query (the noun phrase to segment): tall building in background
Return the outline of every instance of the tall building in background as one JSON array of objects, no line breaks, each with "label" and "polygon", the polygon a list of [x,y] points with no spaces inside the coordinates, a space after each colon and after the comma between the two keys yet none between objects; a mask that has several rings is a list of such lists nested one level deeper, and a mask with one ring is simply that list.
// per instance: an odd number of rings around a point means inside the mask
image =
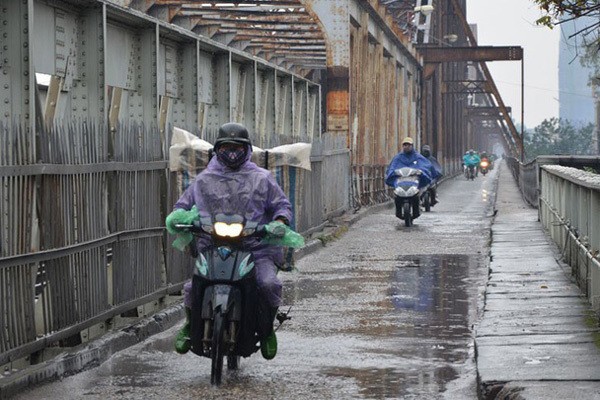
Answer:
[{"label": "tall building in background", "polygon": [[583,67],[580,62],[579,55],[584,54],[584,50],[581,44],[581,38],[578,36],[571,38],[568,37],[594,21],[587,18],[579,18],[579,19],[565,22],[560,24],[561,36],[559,47],[559,118],[569,120],[577,126],[595,122],[595,116],[593,90],[589,83],[590,70]]}]

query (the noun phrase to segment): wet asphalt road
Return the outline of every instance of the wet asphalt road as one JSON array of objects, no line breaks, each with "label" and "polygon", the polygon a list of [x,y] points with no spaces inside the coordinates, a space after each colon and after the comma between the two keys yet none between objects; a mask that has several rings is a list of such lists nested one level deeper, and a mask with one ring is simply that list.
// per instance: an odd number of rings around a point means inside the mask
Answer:
[{"label": "wet asphalt road", "polygon": [[285,304],[292,305],[291,319],[278,330],[279,352],[274,360],[266,361],[258,354],[243,360],[241,369],[232,373],[225,369],[222,387],[213,389],[210,384],[210,361],[191,354],[180,356],[173,351],[172,345],[178,326],[113,356],[99,367],[22,394],[19,399],[223,399],[476,399],[476,372],[473,349],[473,329],[481,309],[487,272],[487,259],[495,174],[495,169],[489,176],[478,178],[473,182],[460,177],[445,182],[439,190],[440,203],[415,221],[415,226],[406,228],[390,209],[366,216],[353,225],[342,237],[296,263],[299,271],[281,275],[284,285]]}]

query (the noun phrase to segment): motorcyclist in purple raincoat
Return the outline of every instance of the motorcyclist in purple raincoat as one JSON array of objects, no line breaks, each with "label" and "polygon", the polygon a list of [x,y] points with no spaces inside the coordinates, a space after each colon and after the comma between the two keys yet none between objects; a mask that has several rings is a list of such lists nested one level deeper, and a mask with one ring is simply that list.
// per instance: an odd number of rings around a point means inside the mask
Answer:
[{"label": "motorcyclist in purple raincoat", "polygon": [[[247,129],[243,125],[235,123],[227,123],[220,127],[218,136],[213,149],[215,156],[210,161],[206,169],[200,173],[175,204],[173,208],[189,210],[195,205],[201,217],[213,215],[217,213],[236,214],[245,216],[247,220],[265,224],[278,220],[288,225],[292,219],[292,210],[290,202],[269,171],[259,167],[251,161],[252,148]],[[281,303],[282,289],[281,281],[277,278],[277,264],[283,264],[283,248],[262,244],[256,239],[249,239],[247,245],[252,251],[255,258],[256,276],[259,292],[270,305],[273,319]],[[191,280],[184,285],[184,302],[187,317],[186,322],[177,336],[175,345],[177,353],[186,353],[190,348],[189,336],[190,330],[191,294]],[[277,347],[275,333],[271,333],[260,345],[264,358],[273,358]],[[197,238],[197,248],[200,252],[210,245],[210,236]]]}]

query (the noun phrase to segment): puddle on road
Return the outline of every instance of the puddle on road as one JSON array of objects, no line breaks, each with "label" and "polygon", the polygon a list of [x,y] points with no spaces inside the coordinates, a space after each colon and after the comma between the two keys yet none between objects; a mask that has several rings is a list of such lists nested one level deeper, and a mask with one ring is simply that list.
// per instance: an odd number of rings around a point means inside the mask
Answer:
[{"label": "puddle on road", "polygon": [[[468,273],[477,267],[477,258],[461,255],[398,256],[384,259],[359,254],[349,256],[351,262],[344,264],[342,268],[331,267],[330,273],[308,274],[293,282],[285,282],[284,304],[303,304],[304,310],[317,309],[321,312],[335,304],[339,316],[348,320],[346,326],[341,325],[336,328],[339,332],[375,336],[423,337],[436,338],[463,338],[470,334],[469,325],[470,303],[477,293],[476,285]],[[350,321],[350,315],[361,320],[358,324]]]},{"label": "puddle on road", "polygon": [[454,256],[431,256],[403,258],[392,273],[392,283],[389,292],[390,300],[397,311],[405,315],[414,325],[417,336],[422,336],[442,338],[463,337],[469,334],[469,301],[470,297],[469,289],[474,285],[469,278],[469,266],[473,261],[467,256],[452,255]]},{"label": "puddle on road", "polygon": [[360,394],[367,398],[388,399],[393,399],[404,398],[411,395],[418,396],[424,392],[434,393],[445,390],[445,383],[458,378],[457,372],[452,367],[443,367],[432,371],[414,371],[411,373],[404,373],[392,368],[353,369],[349,368],[332,368],[325,371],[329,376],[333,377],[350,378],[354,379],[360,388]]},{"label": "puddle on road", "polygon": [[[457,378],[459,373],[455,366],[463,363],[468,359],[472,333],[470,329],[472,315],[476,313],[477,279],[474,272],[478,266],[477,256],[453,255],[398,256],[382,260],[362,255],[349,255],[353,268],[345,269],[341,275],[319,276],[324,279],[304,279],[293,289],[286,286],[294,295],[294,302],[309,301],[304,306],[321,307],[327,304],[334,304],[341,309],[337,318],[330,315],[327,324],[336,328],[330,330],[335,334],[349,335],[355,338],[360,350],[382,356],[382,368],[375,368],[371,365],[362,369],[359,364],[336,367],[324,367],[323,372],[332,377],[353,378],[362,392],[370,398],[396,398],[417,393],[443,392],[447,383]],[[359,337],[370,337],[368,348],[361,347]]]}]

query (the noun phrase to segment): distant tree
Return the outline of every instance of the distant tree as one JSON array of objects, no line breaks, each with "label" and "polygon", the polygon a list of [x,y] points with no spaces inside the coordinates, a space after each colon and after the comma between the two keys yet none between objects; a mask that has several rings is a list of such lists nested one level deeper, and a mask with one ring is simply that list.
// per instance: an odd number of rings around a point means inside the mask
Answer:
[{"label": "distant tree", "polygon": [[545,14],[535,22],[538,24],[552,28],[562,23],[578,19],[583,22],[580,29],[571,35],[569,38],[575,38],[574,41],[580,49],[578,49],[580,63],[591,70],[589,84],[597,87],[599,83],[600,71],[600,3],[598,0],[532,0]]},{"label": "distant tree", "polygon": [[555,118],[545,120],[531,131],[526,131],[524,144],[526,157],[531,160],[541,155],[555,155],[559,154],[582,155],[592,154],[592,139],[594,128],[593,124],[588,124],[579,128],[574,127],[569,121]]}]

